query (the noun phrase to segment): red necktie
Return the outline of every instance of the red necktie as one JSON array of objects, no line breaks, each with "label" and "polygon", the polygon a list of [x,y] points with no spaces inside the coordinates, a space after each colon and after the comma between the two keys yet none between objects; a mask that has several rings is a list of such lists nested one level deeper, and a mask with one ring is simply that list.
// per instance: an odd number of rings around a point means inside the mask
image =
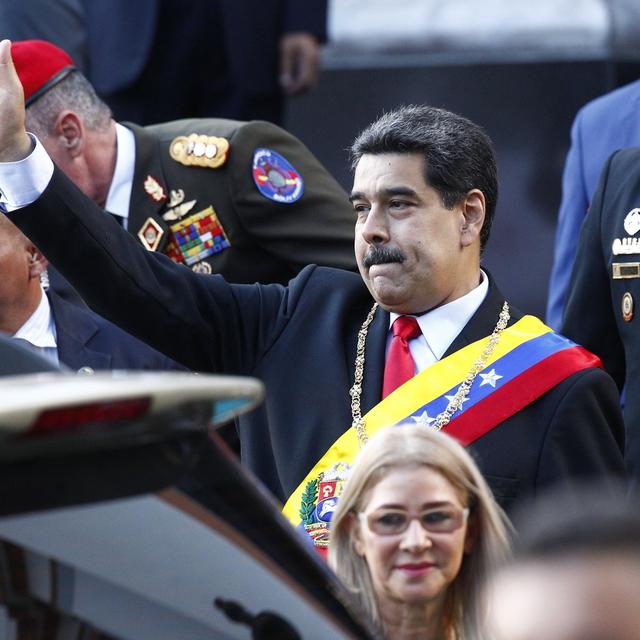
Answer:
[{"label": "red necktie", "polygon": [[408,341],[421,335],[421,331],[415,316],[399,316],[392,325],[392,338],[385,363],[382,398],[384,398],[405,382],[414,376],[415,364],[410,352]]}]

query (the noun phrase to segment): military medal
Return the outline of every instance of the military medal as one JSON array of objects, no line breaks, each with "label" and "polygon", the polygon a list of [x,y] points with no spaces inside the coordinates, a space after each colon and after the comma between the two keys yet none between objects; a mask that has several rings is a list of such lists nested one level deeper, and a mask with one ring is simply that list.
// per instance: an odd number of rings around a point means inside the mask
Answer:
[{"label": "military medal", "polygon": [[[640,254],[640,242],[638,238],[626,237],[624,238],[615,238],[612,244],[612,251],[613,255],[636,254]],[[634,208],[627,213],[623,223],[624,229],[629,236],[633,236],[640,231],[640,208]]]},{"label": "military medal", "polygon": [[634,311],[634,303],[632,295],[628,292],[625,292],[622,298],[621,305],[621,309],[624,322],[629,322],[632,320]]},{"label": "military medal", "polygon": [[171,236],[166,248],[165,252],[174,262],[183,263],[191,267],[205,259],[228,248],[230,243],[213,207],[209,206],[204,210],[189,216],[174,224],[170,225]]},{"label": "military medal", "polygon": [[252,170],[254,181],[260,193],[265,197],[278,203],[289,204],[296,202],[303,195],[304,189],[303,179],[293,166],[281,155],[275,151],[267,148],[257,148],[254,153]]},{"label": "military medal", "polygon": [[173,221],[178,220],[185,216],[196,205],[196,200],[192,200],[187,202],[183,202],[185,197],[184,191],[181,189],[177,190],[171,190],[169,202],[167,204],[167,209],[162,215],[163,219],[167,221]]},{"label": "military medal", "polygon": [[162,202],[168,198],[162,186],[157,179],[149,174],[145,179],[144,184],[144,188],[145,192],[149,195],[154,202]]},{"label": "military medal", "polygon": [[212,168],[217,168],[223,166],[226,162],[229,149],[229,143],[226,138],[194,134],[187,136],[180,136],[175,138],[171,143],[169,148],[170,156],[176,161],[187,166],[196,166]]},{"label": "military medal", "polygon": [[164,230],[162,228],[153,218],[149,217],[144,223],[138,232],[137,235],[140,241],[145,248],[150,251],[155,251],[158,247],[164,234]]}]

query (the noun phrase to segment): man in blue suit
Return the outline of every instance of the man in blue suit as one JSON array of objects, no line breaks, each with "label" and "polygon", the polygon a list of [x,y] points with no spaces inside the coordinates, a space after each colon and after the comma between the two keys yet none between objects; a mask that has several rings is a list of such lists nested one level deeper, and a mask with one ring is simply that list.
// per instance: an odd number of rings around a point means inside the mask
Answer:
[{"label": "man in blue suit", "polygon": [[547,308],[547,323],[556,330],[560,330],[570,277],[575,259],[581,225],[592,200],[601,171],[608,157],[618,149],[640,145],[640,80],[590,101],[578,113],[573,124],[571,134],[571,146],[566,159],[562,187],[562,199],[558,216],[553,265],[550,281]]},{"label": "man in blue suit", "polygon": [[47,260],[34,244],[27,239],[4,215],[0,220],[0,331],[30,343],[54,365],[61,364],[72,369],[87,372],[110,369],[139,369],[158,370],[183,368],[171,360],[91,311],[67,302],[51,291],[45,293],[41,285],[41,276],[46,272]]}]

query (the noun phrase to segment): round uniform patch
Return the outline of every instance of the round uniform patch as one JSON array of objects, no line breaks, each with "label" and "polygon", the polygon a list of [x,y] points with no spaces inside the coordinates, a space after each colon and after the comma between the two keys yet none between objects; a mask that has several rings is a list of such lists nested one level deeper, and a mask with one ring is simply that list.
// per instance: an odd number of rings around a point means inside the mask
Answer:
[{"label": "round uniform patch", "polygon": [[304,191],[304,183],[302,178],[294,168],[283,156],[268,148],[259,148],[254,151],[253,162],[253,178],[259,192],[265,197],[279,203],[290,204],[300,199]]}]

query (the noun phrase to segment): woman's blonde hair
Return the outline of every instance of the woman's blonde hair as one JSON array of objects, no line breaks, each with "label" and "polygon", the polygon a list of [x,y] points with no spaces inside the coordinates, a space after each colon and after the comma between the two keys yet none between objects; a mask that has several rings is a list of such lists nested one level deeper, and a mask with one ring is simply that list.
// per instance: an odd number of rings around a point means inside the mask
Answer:
[{"label": "woman's blonde hair", "polygon": [[332,517],[329,553],[329,564],[377,625],[382,627],[367,561],[355,551],[355,528],[361,526],[353,515],[363,510],[373,487],[392,469],[426,466],[440,473],[457,492],[465,507],[469,508],[469,535],[473,535],[473,546],[471,552],[465,555],[459,574],[448,589],[445,607],[445,624],[456,638],[481,638],[484,625],[484,616],[479,605],[479,594],[487,574],[507,559],[509,552],[509,532],[511,528],[505,515],[495,501],[485,481],[473,460],[463,447],[450,437],[424,426],[402,424],[382,430],[365,445],[356,460]]}]

